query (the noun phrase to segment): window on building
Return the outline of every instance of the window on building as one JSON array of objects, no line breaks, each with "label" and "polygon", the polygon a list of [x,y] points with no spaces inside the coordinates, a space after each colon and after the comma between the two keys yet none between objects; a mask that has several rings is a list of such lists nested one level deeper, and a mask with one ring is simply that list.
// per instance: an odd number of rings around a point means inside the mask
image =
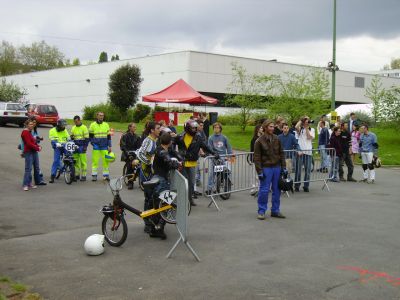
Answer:
[{"label": "window on building", "polygon": [[400,73],[394,73],[395,78],[396,77],[399,77]]},{"label": "window on building", "polygon": [[365,78],[363,77],[355,77],[355,87],[362,88],[366,87],[365,86]]}]

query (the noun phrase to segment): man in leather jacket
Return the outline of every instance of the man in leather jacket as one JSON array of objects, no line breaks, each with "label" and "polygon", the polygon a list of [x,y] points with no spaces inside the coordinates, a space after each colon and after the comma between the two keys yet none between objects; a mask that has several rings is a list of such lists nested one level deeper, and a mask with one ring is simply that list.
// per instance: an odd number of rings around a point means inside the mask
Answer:
[{"label": "man in leather jacket", "polygon": [[[135,151],[139,149],[141,145],[141,140],[139,136],[135,134],[136,128],[136,124],[131,122],[128,126],[128,128],[127,132],[122,135],[120,142],[120,148],[122,152],[121,157],[121,161],[127,162],[130,158],[131,157],[135,159],[136,155],[128,155],[129,150],[130,151]],[[128,163],[127,168],[127,174],[133,174],[133,168],[132,163]],[[133,189],[133,181],[130,180],[128,184],[128,189]]]},{"label": "man in leather jacket", "polygon": [[175,143],[178,147],[179,152],[184,159],[184,163],[183,174],[188,180],[189,190],[189,200],[192,206],[196,206],[196,204],[193,200],[194,189],[195,179],[195,172],[200,149],[201,149],[207,154],[214,155],[217,159],[220,156],[212,150],[205,142],[197,131],[198,123],[193,120],[188,120],[185,125],[185,131],[177,136],[175,139]]}]

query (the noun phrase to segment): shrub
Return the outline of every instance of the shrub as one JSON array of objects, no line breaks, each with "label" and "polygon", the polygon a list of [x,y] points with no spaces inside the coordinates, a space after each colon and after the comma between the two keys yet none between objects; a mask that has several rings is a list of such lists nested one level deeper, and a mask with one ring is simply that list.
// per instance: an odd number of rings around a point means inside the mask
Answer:
[{"label": "shrub", "polygon": [[219,115],[217,119],[218,123],[219,122],[223,125],[240,125],[240,123],[241,117],[239,113],[234,113],[236,114]]},{"label": "shrub", "polygon": [[105,103],[102,103],[90,106],[85,106],[83,110],[84,111],[83,118],[89,120],[95,120],[96,118],[96,113],[100,111],[104,112],[106,121],[117,122],[125,122],[132,121],[134,113],[133,109],[128,109],[126,113],[127,114],[122,114],[116,107],[109,102]]},{"label": "shrub", "polygon": [[136,105],[133,112],[132,119],[135,122],[139,122],[141,121],[151,113],[151,107],[147,105],[141,104],[140,103]]}]

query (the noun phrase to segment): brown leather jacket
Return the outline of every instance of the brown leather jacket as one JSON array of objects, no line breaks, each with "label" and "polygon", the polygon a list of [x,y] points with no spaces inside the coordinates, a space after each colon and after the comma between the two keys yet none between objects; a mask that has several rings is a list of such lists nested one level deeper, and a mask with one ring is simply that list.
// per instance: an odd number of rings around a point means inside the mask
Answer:
[{"label": "brown leather jacket", "polygon": [[269,135],[265,134],[259,137],[255,143],[254,150],[254,161],[257,173],[258,174],[262,173],[262,168],[281,166],[281,168],[285,168],[286,166],[284,151],[280,141],[276,135]]}]

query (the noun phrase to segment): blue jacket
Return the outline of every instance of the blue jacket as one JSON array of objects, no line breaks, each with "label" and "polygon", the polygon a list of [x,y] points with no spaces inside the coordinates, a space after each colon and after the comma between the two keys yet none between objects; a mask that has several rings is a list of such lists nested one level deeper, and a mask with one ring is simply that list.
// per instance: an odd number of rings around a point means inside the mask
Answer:
[{"label": "blue jacket", "polygon": [[368,135],[364,134],[361,135],[360,140],[360,148],[361,152],[374,152],[374,154],[377,150],[378,149],[377,138],[375,134],[371,132],[369,132]]},{"label": "blue jacket", "polygon": [[[299,146],[298,142],[294,135],[289,132],[289,133],[285,135],[284,133],[280,134],[278,137],[278,138],[280,141],[284,150],[296,150],[300,151],[301,150]],[[291,157],[290,153],[286,152],[285,151],[285,156],[286,158],[290,158]]]}]

